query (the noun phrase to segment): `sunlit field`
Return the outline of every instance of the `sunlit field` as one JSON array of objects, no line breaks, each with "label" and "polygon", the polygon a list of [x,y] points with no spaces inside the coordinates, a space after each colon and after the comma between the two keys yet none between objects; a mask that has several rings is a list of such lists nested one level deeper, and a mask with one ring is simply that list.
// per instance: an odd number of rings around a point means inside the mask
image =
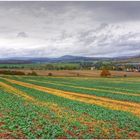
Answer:
[{"label": "sunlit field", "polygon": [[90,78],[74,77],[32,76],[0,76],[0,138],[28,138],[32,139],[37,138],[61,138],[88,138],[124,138],[140,138],[140,78],[130,78],[126,77],[122,78]]}]

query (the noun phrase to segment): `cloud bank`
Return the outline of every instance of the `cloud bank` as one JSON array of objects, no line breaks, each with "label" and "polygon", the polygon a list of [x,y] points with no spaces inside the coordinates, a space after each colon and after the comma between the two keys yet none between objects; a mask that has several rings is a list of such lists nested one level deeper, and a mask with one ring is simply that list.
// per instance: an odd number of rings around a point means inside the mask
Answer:
[{"label": "cloud bank", "polygon": [[9,57],[58,57],[64,55],[72,55],[98,57],[106,57],[138,55],[140,54],[140,2],[0,2],[0,20],[1,18],[0,27],[0,58]]}]

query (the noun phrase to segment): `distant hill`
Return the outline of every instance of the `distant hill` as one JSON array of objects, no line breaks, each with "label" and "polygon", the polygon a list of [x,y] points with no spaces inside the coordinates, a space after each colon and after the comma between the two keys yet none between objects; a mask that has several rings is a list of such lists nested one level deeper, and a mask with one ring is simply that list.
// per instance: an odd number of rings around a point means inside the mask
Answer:
[{"label": "distant hill", "polygon": [[131,63],[136,62],[140,62],[140,55],[137,56],[123,57],[108,58],[104,57],[92,57],[76,56],[69,55],[65,55],[57,58],[49,58],[47,57],[43,58],[45,57],[40,58],[30,57],[16,57],[10,58],[0,59],[0,64],[23,64],[38,63],[50,63],[65,62],[75,62],[90,61],[108,61],[119,62],[124,63],[133,62]]},{"label": "distant hill", "polygon": [[134,56],[124,57],[120,57],[112,60],[122,63],[140,63],[140,55],[136,55],[138,56]]},{"label": "distant hill", "polygon": [[0,64],[31,64],[32,62],[28,60],[17,60],[19,59],[15,60],[11,60],[7,59],[8,60],[0,60]]}]

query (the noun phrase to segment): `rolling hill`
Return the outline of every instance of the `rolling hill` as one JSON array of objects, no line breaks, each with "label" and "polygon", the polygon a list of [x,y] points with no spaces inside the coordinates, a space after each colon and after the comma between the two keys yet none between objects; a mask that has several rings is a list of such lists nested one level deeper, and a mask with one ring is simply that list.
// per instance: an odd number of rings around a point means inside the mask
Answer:
[{"label": "rolling hill", "polygon": [[103,57],[92,57],[76,56],[69,55],[66,55],[56,58],[41,57],[37,58],[33,57],[18,57],[10,58],[0,59],[0,64],[18,64],[39,63],[49,63],[66,62],[75,62],[92,61],[110,61],[124,63],[139,63],[140,61],[140,55],[136,56],[132,56],[128,57],[129,56],[119,57],[110,58],[108,57],[109,58]]}]

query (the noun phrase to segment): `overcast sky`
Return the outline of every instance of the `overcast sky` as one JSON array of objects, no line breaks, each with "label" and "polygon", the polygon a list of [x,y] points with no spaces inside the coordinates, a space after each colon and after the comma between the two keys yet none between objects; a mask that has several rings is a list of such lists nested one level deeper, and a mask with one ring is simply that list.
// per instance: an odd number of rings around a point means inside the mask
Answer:
[{"label": "overcast sky", "polygon": [[74,55],[83,56],[100,57],[98,56],[107,57],[121,56],[140,55],[140,2],[0,2],[0,58],[9,57],[57,57],[65,55]]}]

